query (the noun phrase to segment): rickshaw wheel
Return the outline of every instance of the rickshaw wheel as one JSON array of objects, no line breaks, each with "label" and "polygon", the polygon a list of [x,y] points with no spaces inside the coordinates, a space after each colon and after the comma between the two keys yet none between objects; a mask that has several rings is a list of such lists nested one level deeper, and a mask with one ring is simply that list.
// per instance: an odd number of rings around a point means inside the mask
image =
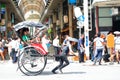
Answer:
[{"label": "rickshaw wheel", "polygon": [[30,76],[34,76],[40,74],[44,69],[46,65],[47,61],[47,57],[43,55],[39,52],[33,47],[28,47],[24,48],[24,49],[21,53],[18,58],[18,67],[22,73],[24,73],[26,75]]}]

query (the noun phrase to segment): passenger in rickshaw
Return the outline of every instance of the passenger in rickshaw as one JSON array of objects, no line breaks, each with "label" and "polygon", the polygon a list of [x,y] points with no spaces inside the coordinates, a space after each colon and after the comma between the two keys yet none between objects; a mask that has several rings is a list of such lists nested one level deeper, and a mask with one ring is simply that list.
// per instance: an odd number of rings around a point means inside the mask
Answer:
[{"label": "passenger in rickshaw", "polygon": [[33,42],[36,43],[40,43],[40,36],[38,35],[36,35],[36,37],[32,39],[29,33],[29,29],[27,28],[23,28],[22,35],[22,41],[26,44]]},{"label": "passenger in rickshaw", "polygon": [[33,40],[29,33],[29,29],[27,28],[23,28],[22,30],[22,34],[21,38],[24,44],[24,47],[28,45],[33,42],[37,42],[35,40],[37,39],[33,38]]},{"label": "passenger in rickshaw", "polygon": [[25,43],[29,42],[30,38],[28,35],[29,33],[29,29],[27,28],[23,28],[23,30],[22,34],[23,32],[22,39]]},{"label": "passenger in rickshaw", "polygon": [[[38,50],[36,51],[41,51],[41,48],[42,50],[43,48],[42,53],[45,54],[49,52],[45,49],[47,48],[43,46],[42,40],[40,40],[40,35],[38,34],[39,35],[35,35],[35,37],[31,37],[29,33],[29,29],[27,28],[23,28],[22,31],[22,37],[21,37],[24,44],[24,47],[28,46],[29,45],[30,45],[36,49]],[[45,41],[44,39],[43,41]],[[42,38],[43,40],[43,37]]]}]

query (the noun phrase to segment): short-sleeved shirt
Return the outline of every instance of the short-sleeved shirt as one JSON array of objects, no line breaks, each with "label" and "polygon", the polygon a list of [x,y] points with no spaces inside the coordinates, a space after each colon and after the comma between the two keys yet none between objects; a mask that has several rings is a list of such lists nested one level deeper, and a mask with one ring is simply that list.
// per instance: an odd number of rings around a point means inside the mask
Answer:
[{"label": "short-sleeved shirt", "polygon": [[95,45],[97,49],[100,49],[104,47],[102,43],[105,41],[101,38],[99,37],[98,37],[94,39]]},{"label": "short-sleeved shirt", "polygon": [[59,47],[59,39],[54,39],[53,42],[53,46],[58,47]]},{"label": "short-sleeved shirt", "polygon": [[64,46],[62,50],[62,54],[60,55],[68,55],[69,51],[69,46]]},{"label": "short-sleeved shirt", "polygon": [[115,37],[115,49],[118,50],[120,49],[120,37]]},{"label": "short-sleeved shirt", "polygon": [[23,35],[22,38],[23,41],[27,41],[31,39],[27,36],[27,35]]},{"label": "short-sleeved shirt", "polygon": [[109,48],[113,48],[114,46],[114,35],[113,34],[109,34],[108,36],[107,34],[107,47]]}]

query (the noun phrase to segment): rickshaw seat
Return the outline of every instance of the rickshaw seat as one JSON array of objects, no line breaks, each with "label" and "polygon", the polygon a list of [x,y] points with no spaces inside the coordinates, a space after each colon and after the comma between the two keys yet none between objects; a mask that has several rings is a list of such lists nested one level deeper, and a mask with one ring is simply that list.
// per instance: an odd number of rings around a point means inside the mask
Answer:
[{"label": "rickshaw seat", "polygon": [[40,52],[40,54],[45,55],[47,55],[48,54],[43,47],[42,44],[38,43],[33,43],[30,45]]}]

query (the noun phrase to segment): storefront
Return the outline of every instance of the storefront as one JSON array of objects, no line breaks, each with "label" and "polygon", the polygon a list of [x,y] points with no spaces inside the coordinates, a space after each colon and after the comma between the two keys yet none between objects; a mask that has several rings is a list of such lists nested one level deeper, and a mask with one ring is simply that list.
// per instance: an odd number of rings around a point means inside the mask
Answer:
[{"label": "storefront", "polygon": [[5,34],[6,29],[5,22],[5,18],[6,8],[5,4],[1,3],[0,4],[0,19],[1,17],[0,24],[1,22],[0,27],[0,32],[1,32],[0,36],[4,36]]},{"label": "storefront", "polygon": [[120,32],[120,22],[119,24],[120,20],[120,0],[94,0],[92,4],[93,6],[94,9],[95,7],[95,13],[97,13],[95,17],[96,27],[98,27],[98,29],[101,33],[102,32],[106,34],[111,30],[116,31],[117,30],[118,31],[119,30]]},{"label": "storefront", "polygon": [[3,38],[4,36],[8,38],[8,37],[12,37],[13,35],[13,29],[12,31],[13,27],[12,26],[17,23],[24,20],[23,16],[20,11],[18,7],[15,3],[14,1],[8,0],[10,1],[0,0],[0,38]]}]

